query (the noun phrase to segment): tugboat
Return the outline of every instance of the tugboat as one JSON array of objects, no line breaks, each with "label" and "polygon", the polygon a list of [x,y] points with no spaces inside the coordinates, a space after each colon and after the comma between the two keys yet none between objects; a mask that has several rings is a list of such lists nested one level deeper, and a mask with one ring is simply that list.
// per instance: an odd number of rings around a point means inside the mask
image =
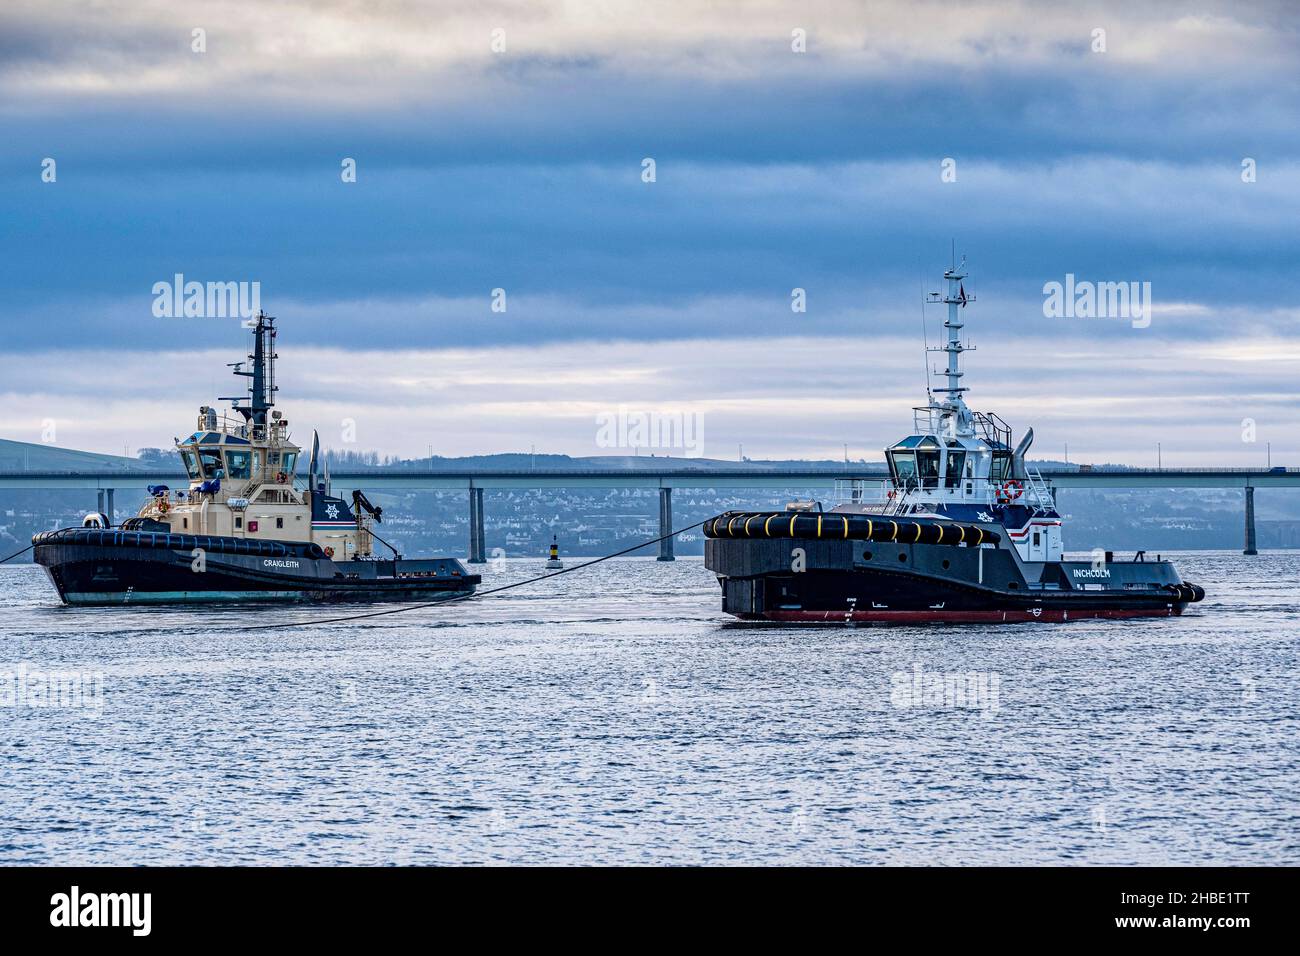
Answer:
[{"label": "tugboat", "polygon": [[848,478],[837,482],[839,504],[824,513],[819,502],[792,502],[785,511],[727,512],[705,522],[705,565],[719,577],[723,611],[743,619],[785,622],[878,623],[1063,621],[1177,615],[1206,594],[1200,586],[1184,582],[1170,561],[1146,559],[1143,551],[1130,560],[1117,560],[1111,551],[1094,551],[1089,561],[1065,561],[1055,492],[1025,458],[1034,436],[1030,428],[1014,447],[1011,428],[995,414],[970,411],[963,397],[961,354],[972,347],[961,342],[962,311],[970,301],[962,280],[968,276],[965,259],[944,273],[947,294],[933,293],[929,300],[947,304],[947,344],[926,351],[946,353],[946,368],[936,372],[947,384],[929,390],[929,404],[914,409],[914,433],[885,450],[889,478]]},{"label": "tugboat", "polygon": [[[200,407],[196,431],[175,443],[189,479],[185,490],[152,485],[140,512],[115,529],[105,515],[87,515],[82,527],[54,530],[33,536],[34,562],[43,565],[64,603],[77,605],[169,604],[226,601],[320,602],[434,600],[473,593],[481,579],[453,558],[406,559],[374,532],[373,525],[382,521],[382,510],[357,489],[351,492],[351,503],[332,495],[327,465],[318,479],[319,440],[314,431],[307,482],[294,475],[301,450],[289,440],[289,423],[275,408],[275,318],[259,312],[252,325],[254,348],[247,361],[232,364],[235,375],[250,379],[248,396],[225,398],[240,418],[219,417],[214,407]],[[375,541],[392,553],[382,558],[374,553]]]}]

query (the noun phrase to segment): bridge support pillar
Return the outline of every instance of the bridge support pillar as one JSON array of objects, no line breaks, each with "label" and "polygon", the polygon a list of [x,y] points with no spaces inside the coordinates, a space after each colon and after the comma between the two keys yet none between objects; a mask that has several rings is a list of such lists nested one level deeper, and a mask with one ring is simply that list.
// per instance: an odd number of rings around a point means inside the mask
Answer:
[{"label": "bridge support pillar", "polygon": [[485,553],[484,508],[483,488],[469,488],[469,548],[468,563],[475,564],[486,564]]},{"label": "bridge support pillar", "polygon": [[1246,486],[1245,491],[1245,511],[1244,544],[1243,555],[1257,555],[1254,500],[1254,486]]},{"label": "bridge support pillar", "polygon": [[97,507],[96,509],[98,513],[105,513],[105,489],[99,489],[97,493]]},{"label": "bridge support pillar", "polygon": [[661,538],[659,545],[658,561],[675,561],[672,533],[673,528],[672,509],[672,487],[660,487],[659,492],[659,531]]},{"label": "bridge support pillar", "polygon": [[106,495],[106,507],[104,511],[108,518],[110,526],[115,524],[115,515],[114,492],[114,488],[108,488],[105,493]]}]

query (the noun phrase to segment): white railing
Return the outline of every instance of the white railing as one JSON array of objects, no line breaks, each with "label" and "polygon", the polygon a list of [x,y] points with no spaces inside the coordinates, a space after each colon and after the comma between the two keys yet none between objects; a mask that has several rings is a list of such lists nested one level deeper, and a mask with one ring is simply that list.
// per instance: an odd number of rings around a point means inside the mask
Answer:
[{"label": "white railing", "polygon": [[1037,467],[1026,464],[1026,474],[1028,479],[1029,495],[1036,511],[1041,513],[1053,508],[1055,504],[1050,487],[1042,477]]},{"label": "white railing", "polygon": [[943,427],[943,412],[941,408],[936,406],[919,406],[913,408],[914,433],[925,435],[940,433]]},{"label": "white railing", "polygon": [[[887,478],[848,478],[835,481],[835,500],[837,505],[855,505],[880,509],[878,513],[893,514],[914,503],[923,502],[937,503],[944,502],[989,505],[998,500],[1002,483],[984,479],[963,478],[955,485],[949,486],[941,480],[911,478],[898,488]],[[1043,513],[1055,507],[1050,487],[1035,467],[1026,468],[1027,479],[1024,483],[1024,502],[1037,513]]]},{"label": "white railing", "polygon": [[880,503],[886,500],[886,491],[892,487],[889,478],[874,479],[868,478],[835,479],[835,497],[839,503]]},{"label": "white railing", "polygon": [[837,505],[859,506],[870,509],[875,513],[888,515],[898,513],[909,500],[909,496],[919,490],[916,486],[896,489],[889,478],[852,478],[848,479],[837,479],[835,483],[835,501]]}]

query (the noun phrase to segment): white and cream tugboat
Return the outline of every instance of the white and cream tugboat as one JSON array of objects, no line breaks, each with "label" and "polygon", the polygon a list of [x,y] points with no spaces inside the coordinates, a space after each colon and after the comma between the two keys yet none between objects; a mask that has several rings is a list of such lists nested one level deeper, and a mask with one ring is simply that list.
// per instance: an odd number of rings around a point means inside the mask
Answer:
[{"label": "white and cream tugboat", "polygon": [[840,504],[825,512],[814,502],[794,502],[783,512],[728,512],[705,522],[705,562],[721,583],[724,611],[745,619],[791,622],[978,622],[1053,621],[1177,615],[1206,594],[1201,587],[1184,582],[1171,562],[1146,560],[1142,551],[1132,560],[1116,560],[1110,551],[1094,551],[1087,561],[1064,560],[1061,519],[1052,489],[1025,459],[1034,435],[1030,428],[1013,448],[1011,428],[995,415],[971,411],[964,402],[960,356],[969,348],[961,340],[961,311],[970,300],[961,281],[967,277],[964,260],[944,274],[948,291],[931,299],[947,304],[947,344],[929,351],[946,352],[945,387],[931,389],[928,405],[914,409],[914,433],[886,450],[889,478],[843,479]]},{"label": "white and cream tugboat", "polygon": [[[249,379],[249,396],[228,399],[239,418],[221,417],[210,406],[201,407],[195,432],[176,444],[189,479],[185,490],[150,485],[148,498],[138,514],[114,528],[103,515],[88,515],[84,526],[34,535],[34,560],[45,567],[64,603],[102,605],[245,601],[385,601],[430,600],[472,593],[480,580],[454,558],[405,559],[371,528],[383,515],[361,491],[352,491],[350,502],[332,495],[327,468],[318,476],[318,441],[315,435],[306,483],[295,476],[301,449],[289,440],[289,423],[274,406],[275,318],[259,313],[253,324],[254,345],[250,370],[235,362],[234,374]],[[376,541],[391,554],[382,557],[373,553]]]}]

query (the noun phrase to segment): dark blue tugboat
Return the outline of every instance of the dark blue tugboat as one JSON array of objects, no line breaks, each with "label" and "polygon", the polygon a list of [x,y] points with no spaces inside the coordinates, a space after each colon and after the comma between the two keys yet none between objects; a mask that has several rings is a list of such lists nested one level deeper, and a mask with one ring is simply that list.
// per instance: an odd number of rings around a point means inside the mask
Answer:
[{"label": "dark blue tugboat", "polygon": [[[229,399],[240,418],[218,418],[215,408],[201,407],[195,432],[176,444],[190,481],[184,490],[152,485],[138,515],[113,528],[106,515],[88,515],[84,527],[55,530],[33,536],[34,560],[45,567],[61,598],[68,604],[118,605],[228,601],[385,601],[430,600],[472,593],[480,580],[454,558],[406,559],[373,532],[383,513],[360,491],[352,491],[350,502],[331,494],[328,468],[318,477],[316,434],[305,483],[295,473],[301,450],[289,440],[289,422],[274,408],[275,319],[260,313],[255,321],[250,371],[237,362],[235,374],[249,379],[249,396]],[[374,554],[375,541],[389,549],[391,557]]]},{"label": "dark blue tugboat", "polygon": [[705,522],[705,562],[721,582],[724,611],[745,619],[791,622],[968,622],[1055,621],[1176,615],[1205,596],[1202,587],[1184,582],[1171,562],[1160,560],[1116,560],[1111,552],[1097,551],[1086,561],[1064,560],[1061,515],[1056,509],[1054,492],[1025,458],[1034,435],[1030,428],[1014,447],[1010,427],[994,414],[973,412],[964,404],[960,355],[969,348],[961,342],[961,311],[970,300],[961,281],[966,277],[965,261],[945,273],[947,314],[947,345],[931,350],[946,352],[945,387],[932,389],[928,405],[914,409],[914,433],[886,450],[889,478],[844,479],[840,504],[823,513],[819,504],[796,503],[783,512],[728,512]]}]

